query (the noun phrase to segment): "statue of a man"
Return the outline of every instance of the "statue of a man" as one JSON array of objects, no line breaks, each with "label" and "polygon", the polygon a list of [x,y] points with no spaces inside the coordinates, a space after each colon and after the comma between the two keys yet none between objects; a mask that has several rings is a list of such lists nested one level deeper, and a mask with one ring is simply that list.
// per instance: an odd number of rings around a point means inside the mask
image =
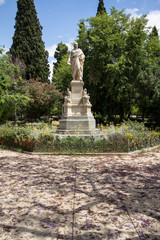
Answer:
[{"label": "statue of a man", "polygon": [[71,65],[72,73],[73,80],[78,80],[82,81],[83,77],[83,67],[85,56],[81,49],[78,48],[78,43],[74,43],[74,48],[71,52],[67,63]]}]

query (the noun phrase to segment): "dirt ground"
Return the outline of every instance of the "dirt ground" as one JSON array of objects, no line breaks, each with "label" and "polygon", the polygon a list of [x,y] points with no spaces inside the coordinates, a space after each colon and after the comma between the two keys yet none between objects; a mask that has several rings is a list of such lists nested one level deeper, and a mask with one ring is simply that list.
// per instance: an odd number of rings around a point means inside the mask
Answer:
[{"label": "dirt ground", "polygon": [[19,239],[50,240],[65,239],[72,240],[103,240],[138,240],[145,239],[160,240],[160,150],[154,150],[150,152],[133,155],[64,156],[42,155],[32,155],[13,152],[0,149],[0,240],[21,240]]}]

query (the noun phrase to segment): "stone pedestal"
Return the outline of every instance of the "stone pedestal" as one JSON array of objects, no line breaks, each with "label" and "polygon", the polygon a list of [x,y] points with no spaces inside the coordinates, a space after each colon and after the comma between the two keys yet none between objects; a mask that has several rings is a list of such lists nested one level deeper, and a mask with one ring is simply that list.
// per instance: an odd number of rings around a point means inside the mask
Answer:
[{"label": "stone pedestal", "polygon": [[97,132],[95,120],[91,111],[91,106],[90,100],[89,102],[90,97],[87,93],[87,89],[83,89],[84,83],[83,81],[73,80],[71,82],[71,91],[69,91],[69,89],[63,105],[63,111],[61,120],[59,122],[59,126],[57,130],[57,133],[64,134],[74,134],[78,133],[87,134],[91,134]]}]

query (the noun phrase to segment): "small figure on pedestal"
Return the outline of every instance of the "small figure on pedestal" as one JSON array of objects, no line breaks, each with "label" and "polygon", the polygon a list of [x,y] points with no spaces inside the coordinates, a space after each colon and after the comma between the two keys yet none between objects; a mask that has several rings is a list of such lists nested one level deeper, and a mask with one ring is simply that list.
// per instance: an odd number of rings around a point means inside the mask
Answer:
[{"label": "small figure on pedestal", "polygon": [[90,104],[89,100],[90,98],[89,94],[87,94],[87,89],[85,88],[82,93],[82,103],[85,104]]},{"label": "small figure on pedestal", "polygon": [[79,48],[78,47],[78,43],[74,43],[74,48],[71,52],[67,63],[71,65],[72,73],[73,80],[75,80],[82,81],[83,77],[83,66],[85,58],[85,56],[81,49]]},{"label": "small figure on pedestal", "polygon": [[71,98],[71,90],[70,92],[69,88],[67,88],[67,96],[65,96],[64,101],[65,99],[65,103],[72,103]]}]

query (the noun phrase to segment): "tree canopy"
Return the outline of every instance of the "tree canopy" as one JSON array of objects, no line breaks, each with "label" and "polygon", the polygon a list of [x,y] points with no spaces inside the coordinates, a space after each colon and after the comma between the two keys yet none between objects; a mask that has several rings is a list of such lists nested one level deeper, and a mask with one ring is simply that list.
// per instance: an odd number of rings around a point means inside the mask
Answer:
[{"label": "tree canopy", "polygon": [[52,80],[53,84],[57,87],[57,89],[65,95],[67,91],[67,88],[70,87],[70,83],[72,79],[71,70],[70,66],[67,63],[69,55],[68,46],[65,44],[61,42],[57,45],[57,47],[54,56],[57,62],[53,63],[53,75]]},{"label": "tree canopy", "polygon": [[67,64],[68,56],[69,58],[69,53],[67,53],[67,54],[63,56],[56,69],[53,76],[53,83],[57,88],[59,91],[63,93],[63,95],[66,95],[67,91],[67,88],[70,87],[70,83],[72,79],[71,69],[70,65]]},{"label": "tree canopy", "polygon": [[54,57],[56,60],[57,61],[53,63],[53,75],[56,70],[58,66],[58,65],[62,59],[64,55],[66,55],[68,52],[68,47],[67,45],[62,43],[61,41],[57,46],[54,56]]},{"label": "tree canopy", "polygon": [[154,117],[150,109],[153,108],[153,101],[156,105],[154,98],[159,99],[159,76],[159,53],[160,41],[154,28],[151,35],[147,27],[147,20],[145,16],[141,16],[140,18],[132,19],[122,11],[119,11],[112,7],[111,13],[98,14],[96,17],[91,17],[85,21],[81,21],[79,25],[79,33],[77,41],[84,52],[86,58],[84,66],[84,78],[85,84],[90,94],[94,112],[99,113],[103,116],[108,116],[108,119],[112,120],[116,115],[120,115],[122,121],[125,117],[129,117],[136,105],[143,117],[146,115]]},{"label": "tree canopy", "polygon": [[0,122],[5,120],[11,117],[13,117],[15,110],[15,106],[19,107],[23,106],[23,107],[28,103],[29,99],[29,98],[23,95],[16,92],[15,93],[15,88],[19,81],[21,80],[19,72],[19,68],[14,65],[14,64],[10,62],[10,58],[5,54],[4,53],[4,49],[0,49]]},{"label": "tree canopy", "polygon": [[39,21],[33,0],[17,0],[17,12],[15,20],[15,27],[14,25],[15,30],[13,38],[13,43],[10,49],[10,53],[14,62],[18,58],[23,60],[26,66],[25,73],[25,79],[35,78],[39,77],[42,82],[48,82],[49,70],[48,57],[48,53],[45,49],[44,43],[42,40],[42,27]]}]

